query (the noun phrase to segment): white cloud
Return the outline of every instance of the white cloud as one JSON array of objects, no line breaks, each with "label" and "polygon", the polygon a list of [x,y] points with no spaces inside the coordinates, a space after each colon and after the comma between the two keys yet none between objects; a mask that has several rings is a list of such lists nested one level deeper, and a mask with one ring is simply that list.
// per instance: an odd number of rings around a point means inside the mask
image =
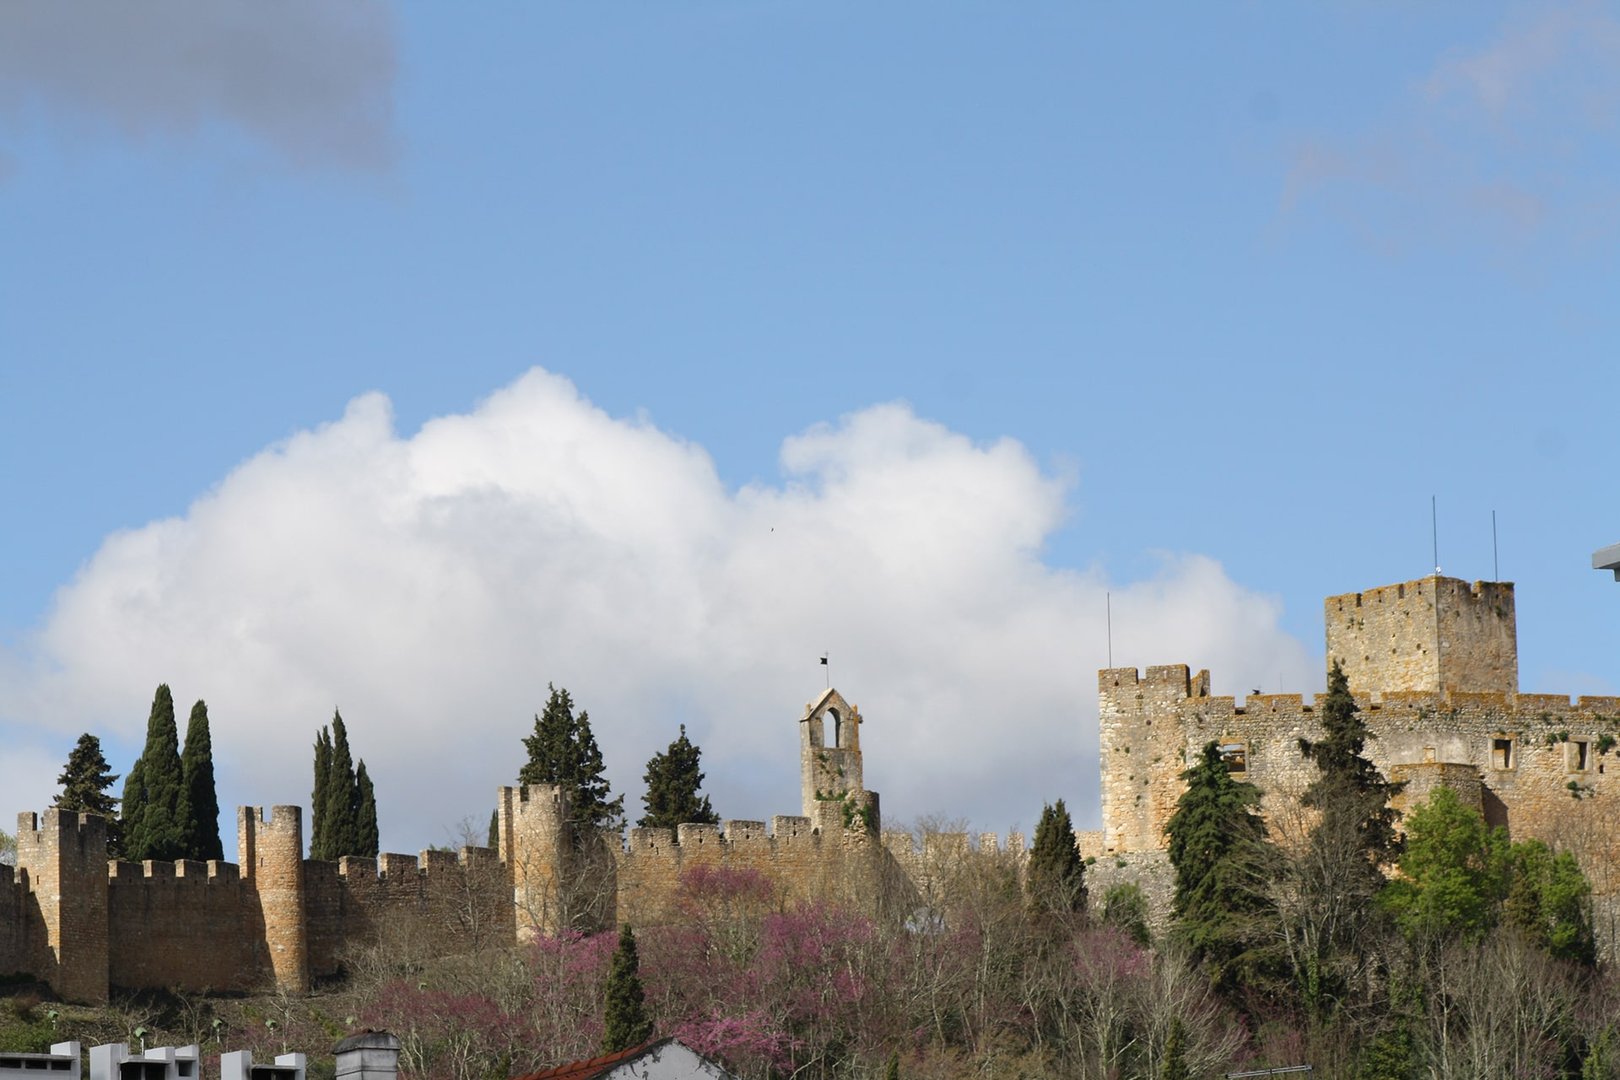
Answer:
[{"label": "white cloud", "polygon": [[11,0],[0,7],[0,117],[19,117],[33,104],[80,125],[104,125],[130,139],[193,134],[223,122],[296,164],[370,168],[386,165],[392,154],[392,95],[396,60],[390,11],[372,0],[281,0],[273,5],[252,0],[160,0],[136,5],[114,0]]},{"label": "white cloud", "polygon": [[[1011,439],[983,446],[894,404],[869,408],[785,440],[781,483],[727,490],[704,450],[641,421],[612,418],[582,399],[567,380],[536,369],[466,414],[440,418],[401,438],[381,394],[357,397],[340,420],[260,452],[176,518],[114,535],[56,600],[26,659],[0,665],[6,736],[47,730],[66,740],[86,728],[138,747],[153,686],[169,681],[182,715],[196,696],[210,702],[223,805],[308,801],[311,738],[338,705],[377,784],[386,845],[408,849],[443,840],[445,825],[489,812],[496,785],[512,781],[548,680],[567,687],[590,713],[616,788],[638,809],[643,763],[685,724],[703,748],[715,805],[726,817],[797,813],[797,716],[823,682],[818,656],[830,650],[834,682],[863,710],[866,777],[892,823],[934,811],[996,829],[1033,823],[1044,800],[1065,796],[1083,823],[1096,820],[1095,670],[1105,663],[1104,592],[1112,588],[1116,662],[1208,665],[1226,687],[1312,682],[1305,648],[1278,629],[1278,604],[1239,587],[1209,558],[1167,555],[1153,579],[1125,585],[1042,561],[1042,544],[1066,519],[1066,490]],[[7,789],[37,806],[50,797],[48,778]]]},{"label": "white cloud", "polygon": [[1425,75],[1396,96],[1397,106],[1363,131],[1312,134],[1293,145],[1282,191],[1281,210],[1288,215],[1318,205],[1351,223],[1373,246],[1398,254],[1421,243],[1500,248],[1517,254],[1535,242],[1607,254],[1606,241],[1620,225],[1620,203],[1613,191],[1615,133],[1620,124],[1620,21],[1598,5],[1575,3],[1540,7],[1504,22],[1490,42],[1453,48],[1436,57]]}]

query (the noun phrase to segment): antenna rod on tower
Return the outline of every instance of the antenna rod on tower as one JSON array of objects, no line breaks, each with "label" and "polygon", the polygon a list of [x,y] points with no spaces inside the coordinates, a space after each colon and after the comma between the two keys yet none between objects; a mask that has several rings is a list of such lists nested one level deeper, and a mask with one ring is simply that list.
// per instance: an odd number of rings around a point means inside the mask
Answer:
[{"label": "antenna rod on tower", "polygon": [[1496,512],[1493,508],[1491,516],[1492,522],[1493,554],[1493,580],[1500,581],[1499,560],[1497,540],[1497,529]]},{"label": "antenna rod on tower", "polygon": [[1108,667],[1113,668],[1112,652],[1111,629],[1111,592],[1105,592],[1105,606],[1107,637],[1107,647]]},{"label": "antenna rod on tower", "polygon": [[1435,577],[1439,576],[1441,572],[1438,556],[1437,523],[1437,499],[1436,495],[1431,495],[1431,531],[1433,547]]}]

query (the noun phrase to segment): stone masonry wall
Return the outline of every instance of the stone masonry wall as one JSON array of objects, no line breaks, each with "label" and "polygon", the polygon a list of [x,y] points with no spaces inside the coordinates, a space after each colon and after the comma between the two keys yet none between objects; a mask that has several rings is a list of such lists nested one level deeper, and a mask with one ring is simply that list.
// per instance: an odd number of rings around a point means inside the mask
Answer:
[{"label": "stone masonry wall", "polygon": [[1514,693],[1518,690],[1515,604],[1512,583],[1465,581],[1437,576],[1327,598],[1323,605],[1328,657],[1340,661],[1353,690],[1376,695],[1388,691],[1458,691]]},{"label": "stone masonry wall", "polygon": [[23,915],[26,887],[19,883],[15,867],[0,864],[0,975],[22,972],[28,967],[28,950]]},{"label": "stone masonry wall", "polygon": [[215,861],[147,862],[113,862],[108,873],[108,978],[113,986],[130,988],[165,987],[193,991],[245,991],[259,985],[255,956],[244,926],[244,895],[237,865]]},{"label": "stone masonry wall", "polygon": [[355,950],[375,946],[412,955],[429,956],[475,951],[492,943],[509,943],[513,934],[512,891],[506,871],[490,848],[465,848],[458,854],[428,850],[419,856],[385,853],[376,858],[345,857],[336,862],[311,860],[305,862],[305,902],[310,972],[315,979],[333,976],[353,960]]}]

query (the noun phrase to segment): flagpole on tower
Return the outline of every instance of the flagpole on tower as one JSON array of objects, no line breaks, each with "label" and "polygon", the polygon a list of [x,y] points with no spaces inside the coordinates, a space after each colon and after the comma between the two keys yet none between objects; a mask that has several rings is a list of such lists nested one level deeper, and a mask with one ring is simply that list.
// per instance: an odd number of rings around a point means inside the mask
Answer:
[{"label": "flagpole on tower", "polygon": [[820,665],[824,667],[826,676],[826,687],[830,689],[830,671],[829,654],[825,651],[820,658]]}]

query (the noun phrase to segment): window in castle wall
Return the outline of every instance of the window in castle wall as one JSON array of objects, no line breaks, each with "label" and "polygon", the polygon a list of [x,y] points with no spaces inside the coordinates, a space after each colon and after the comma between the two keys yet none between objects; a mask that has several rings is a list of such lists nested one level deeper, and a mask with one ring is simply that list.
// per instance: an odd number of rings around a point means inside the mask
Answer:
[{"label": "window in castle wall", "polygon": [[1567,768],[1571,771],[1587,771],[1590,766],[1589,742],[1587,740],[1571,739],[1566,745]]},{"label": "window in castle wall", "polygon": [[1509,738],[1492,738],[1492,767],[1499,770],[1506,770],[1514,767],[1513,750],[1513,740]]},{"label": "window in castle wall", "polygon": [[1219,746],[1219,751],[1230,773],[1246,773],[1247,744],[1239,743],[1226,743]]}]

